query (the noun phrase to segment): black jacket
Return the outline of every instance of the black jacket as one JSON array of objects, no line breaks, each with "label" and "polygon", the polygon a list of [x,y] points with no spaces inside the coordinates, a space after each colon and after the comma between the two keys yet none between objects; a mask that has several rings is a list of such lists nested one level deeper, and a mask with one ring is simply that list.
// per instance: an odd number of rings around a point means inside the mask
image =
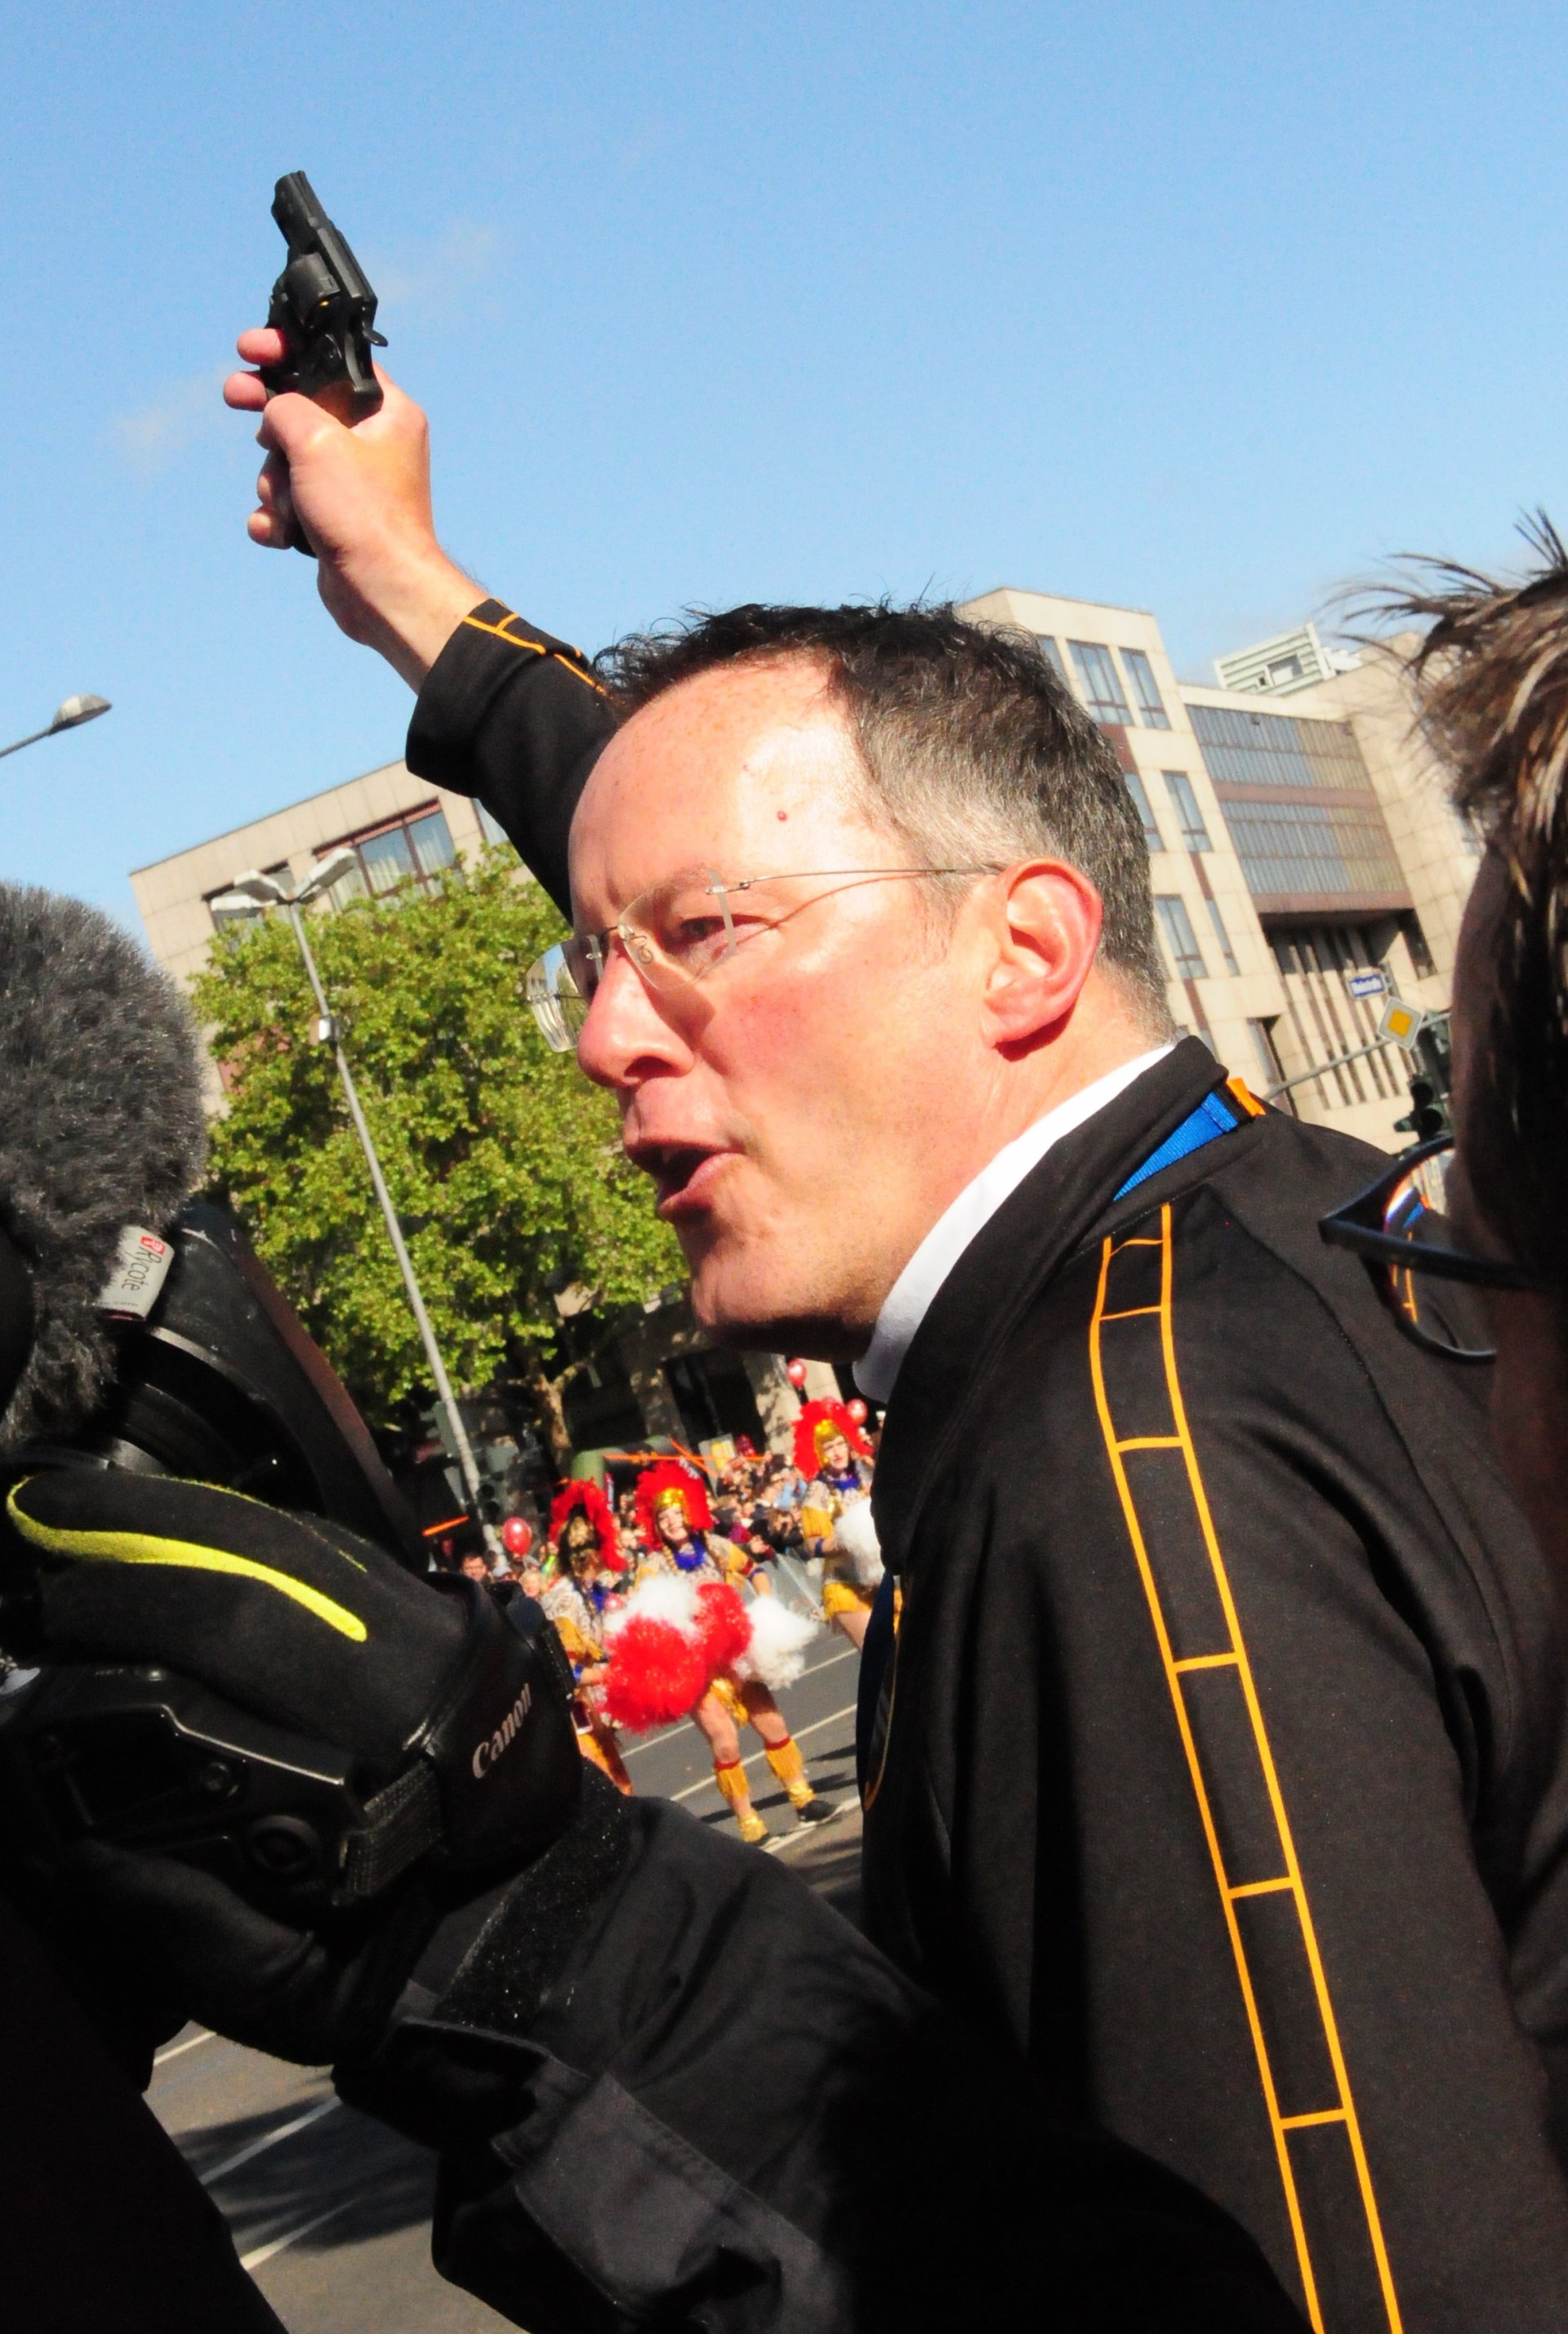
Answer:
[{"label": "black jacket", "polygon": [[[1059,2117],[1092,2119],[1234,2213],[1309,2312],[1331,2329],[1532,2329],[1568,2324],[1568,2205],[1550,2140],[1564,2030],[1568,1808],[1563,1684],[1549,1584],[1492,1464],[1473,1384],[1400,1339],[1358,1263],[1323,1247],[1315,1220],[1371,1176],[1378,1154],[1273,1112],[1252,1118],[1118,1199],[1125,1182],[1224,1075],[1191,1040],[1050,1153],[966,1252],[915,1337],[890,1408],[875,1497],[881,1538],[906,1599],[869,1780],[865,1864],[870,1935],[921,1996],[899,1995],[921,2031],[970,2030]],[[574,654],[488,603],[457,632],[423,690],[409,742],[411,768],[482,796],[559,901],[571,811],[610,719]],[[774,2027],[747,2081],[750,2112],[773,2115],[774,2056],[806,2049]],[[921,2209],[907,2123],[881,2134]],[[641,1955],[668,1954],[648,1881]],[[638,1930],[637,1893],[621,1879],[618,1919]],[[579,2006],[596,1992],[592,1956],[572,1981]],[[722,2049],[687,2097],[721,2082]],[[919,2254],[925,2228],[890,2205]],[[506,2144],[529,2153],[526,2117]],[[987,2230],[976,2258],[1007,2247]],[[814,1963],[831,1997],[832,1955]]]}]

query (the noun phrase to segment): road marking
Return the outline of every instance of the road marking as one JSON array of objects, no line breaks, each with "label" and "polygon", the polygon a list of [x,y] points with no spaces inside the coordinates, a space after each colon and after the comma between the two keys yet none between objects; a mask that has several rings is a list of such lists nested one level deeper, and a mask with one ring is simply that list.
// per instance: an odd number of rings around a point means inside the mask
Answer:
[{"label": "road marking", "polygon": [[[623,1759],[629,1760],[676,1736],[688,1722],[682,1718],[649,1735],[621,1751]],[[784,1691],[793,1692],[808,1679],[845,1660],[856,1657],[859,1650],[852,1645],[848,1645],[842,1651],[834,1654],[803,1672],[794,1686]]]},{"label": "road marking", "polygon": [[308,2110],[262,2136],[200,2175],[202,2185],[211,2186],[270,2148],[317,2122],[342,2104],[335,2095],[317,2103]]},{"label": "road marking", "polygon": [[[794,1739],[798,1741],[809,1734],[824,1727],[839,1722],[854,1713],[858,1706],[855,1702],[842,1709],[813,1722],[794,1733]],[[692,1797],[704,1789],[716,1788],[710,1773],[671,1797],[676,1803]],[[765,1749],[755,1752],[742,1761],[743,1767],[752,1767],[765,1758]]]},{"label": "road marking", "polygon": [[155,2068],[215,2038],[211,2031],[203,2030],[188,2039],[172,2044],[155,2053],[153,2063]]},{"label": "road marking", "polygon": [[275,2255],[357,2204],[367,2192],[361,2190],[240,2257],[241,2270],[251,2271],[268,2262]]}]

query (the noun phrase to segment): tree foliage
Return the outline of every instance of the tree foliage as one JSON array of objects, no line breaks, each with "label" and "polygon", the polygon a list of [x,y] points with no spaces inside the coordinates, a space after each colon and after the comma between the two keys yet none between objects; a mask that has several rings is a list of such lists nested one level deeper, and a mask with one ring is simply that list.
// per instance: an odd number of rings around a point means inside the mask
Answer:
[{"label": "tree foliage", "polygon": [[[601,1326],[683,1275],[678,1245],[654,1213],[649,1188],[621,1153],[613,1104],[541,1040],[523,998],[527,965],[563,931],[560,917],[537,886],[519,881],[514,854],[496,849],[471,868],[448,870],[435,888],[309,916],[308,934],[449,1374],[459,1389],[476,1392],[506,1372],[529,1390],[540,1423],[562,1457],[562,1387],[595,1349],[576,1321],[568,1354],[554,1294],[575,1284]],[[371,1421],[383,1425],[428,1388],[428,1371],[328,1046],[313,1042],[315,1003],[286,917],[223,931],[193,996],[227,1084],[228,1110],[213,1132],[212,1181]]]}]

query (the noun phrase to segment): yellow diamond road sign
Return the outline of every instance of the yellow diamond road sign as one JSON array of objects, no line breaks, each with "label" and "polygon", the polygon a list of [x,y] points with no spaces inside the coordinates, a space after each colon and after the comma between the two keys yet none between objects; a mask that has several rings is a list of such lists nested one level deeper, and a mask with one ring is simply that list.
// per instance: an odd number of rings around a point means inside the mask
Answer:
[{"label": "yellow diamond road sign", "polygon": [[1428,1017],[1422,1008],[1409,1004],[1391,994],[1383,1008],[1379,1026],[1379,1037],[1390,1039],[1408,1052],[1413,1052]]}]

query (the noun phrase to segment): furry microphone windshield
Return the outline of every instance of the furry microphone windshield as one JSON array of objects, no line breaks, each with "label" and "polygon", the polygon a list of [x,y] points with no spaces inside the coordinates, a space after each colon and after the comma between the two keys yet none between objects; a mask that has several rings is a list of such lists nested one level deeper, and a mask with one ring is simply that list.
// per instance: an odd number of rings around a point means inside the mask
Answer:
[{"label": "furry microphone windshield", "polygon": [[0,1422],[0,1449],[71,1433],[95,1408],[114,1372],[113,1346],[98,1307],[128,1224],[164,1232],[200,1178],[205,1154],[201,1053],[195,1025],[178,989],[107,916],[81,902],[33,887],[0,884],[0,1220],[29,1269],[36,1329],[23,1374]]}]

